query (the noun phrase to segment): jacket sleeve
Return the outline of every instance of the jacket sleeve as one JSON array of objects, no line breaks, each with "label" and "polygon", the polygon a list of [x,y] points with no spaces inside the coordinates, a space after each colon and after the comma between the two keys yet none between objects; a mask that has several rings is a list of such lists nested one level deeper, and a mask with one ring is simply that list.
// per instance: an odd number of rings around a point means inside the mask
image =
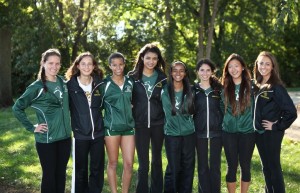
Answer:
[{"label": "jacket sleeve", "polygon": [[279,106],[281,110],[281,115],[280,119],[278,119],[276,123],[272,125],[272,130],[284,130],[290,127],[297,117],[297,111],[293,102],[291,98],[284,87],[280,85],[281,86],[276,86],[276,89],[274,89],[275,93],[274,92],[275,96],[274,99],[277,105],[279,105]]},{"label": "jacket sleeve", "polygon": [[101,96],[100,101],[101,99],[100,107],[101,112],[104,108],[104,100],[105,92],[106,84],[106,80],[104,80],[98,88],[99,91]]},{"label": "jacket sleeve", "polygon": [[[28,131],[34,132],[35,127],[34,126],[29,120],[25,112],[25,109],[29,107],[32,103],[33,100],[38,96],[39,90],[38,88],[33,85],[30,85],[23,94],[20,98],[18,98],[12,108],[14,115],[22,124]],[[42,87],[41,90],[40,92],[42,92]]]}]

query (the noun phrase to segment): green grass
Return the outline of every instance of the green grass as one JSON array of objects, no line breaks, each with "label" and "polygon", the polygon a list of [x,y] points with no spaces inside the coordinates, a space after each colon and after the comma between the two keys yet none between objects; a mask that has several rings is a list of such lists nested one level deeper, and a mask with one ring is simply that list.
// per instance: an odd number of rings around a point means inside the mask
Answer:
[{"label": "green grass", "polygon": [[[28,193],[39,192],[39,188],[41,175],[41,169],[35,147],[33,135],[26,131],[16,119],[12,115],[11,109],[0,109],[0,187],[8,187],[17,192]],[[285,138],[282,147],[282,166],[285,179],[286,189],[286,193],[291,193],[300,192],[300,143],[298,142],[291,141]],[[252,180],[249,192],[254,193],[262,193],[264,184],[259,157],[256,148],[252,160]],[[226,164],[224,153],[222,155],[222,192],[227,192],[225,180]],[[69,160],[67,171],[68,176],[66,188],[69,193],[71,186],[72,159]],[[135,156],[134,172],[132,180],[130,192],[134,192],[136,179],[137,168],[138,166],[136,157]],[[120,157],[118,171],[118,179],[119,185],[121,180],[122,166],[122,161]],[[110,192],[107,179],[106,173],[103,192],[108,193]],[[197,174],[195,171],[194,180],[194,192],[197,192]],[[30,119],[34,120],[35,118],[33,111],[29,110],[28,112]],[[165,168],[167,162],[164,152],[163,155],[163,163]]]}]

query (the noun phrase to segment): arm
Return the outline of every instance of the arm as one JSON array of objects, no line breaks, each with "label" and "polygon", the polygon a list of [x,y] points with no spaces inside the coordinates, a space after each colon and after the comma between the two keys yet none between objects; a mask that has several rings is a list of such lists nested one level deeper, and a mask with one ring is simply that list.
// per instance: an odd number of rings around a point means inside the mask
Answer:
[{"label": "arm", "polygon": [[29,120],[25,112],[25,109],[29,107],[32,103],[33,100],[37,97],[39,93],[39,89],[33,85],[30,85],[23,94],[15,103],[12,108],[13,112],[15,116],[22,124],[28,131],[34,132],[35,128],[35,127]]},{"label": "arm", "polygon": [[275,90],[275,95],[274,99],[277,105],[280,107],[281,111],[281,116],[272,126],[272,130],[284,130],[290,127],[290,125],[294,122],[297,117],[297,111],[294,104],[293,103],[292,99],[291,99],[286,90],[283,86],[277,86]]}]

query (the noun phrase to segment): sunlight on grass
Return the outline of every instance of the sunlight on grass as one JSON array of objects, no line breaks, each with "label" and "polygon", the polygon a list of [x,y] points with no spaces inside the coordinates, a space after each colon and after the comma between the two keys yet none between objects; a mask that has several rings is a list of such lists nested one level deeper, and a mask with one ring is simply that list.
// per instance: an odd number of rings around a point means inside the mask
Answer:
[{"label": "sunlight on grass", "polygon": [[[39,189],[41,177],[41,168],[39,162],[38,156],[36,152],[34,138],[33,134],[25,130],[13,116],[10,109],[0,109],[0,116],[1,120],[6,120],[0,122],[0,150],[1,154],[0,159],[0,185],[3,184],[24,190],[34,193],[39,192]],[[300,192],[300,143],[289,140],[284,138],[282,146],[282,166],[286,187],[286,193],[296,193]],[[249,189],[249,193],[264,193],[264,183],[259,156],[256,148],[255,148],[252,160],[252,181]],[[223,193],[227,192],[225,179],[226,169],[226,160],[223,149],[222,153],[221,178],[221,192]],[[133,172],[131,184],[129,192],[135,192],[137,172],[138,166],[137,155],[135,152],[135,158],[133,168]],[[72,159],[71,156],[67,168],[66,193],[70,192],[71,186],[72,164]],[[122,157],[120,151],[119,158],[119,162],[117,170],[118,182],[119,191],[121,187],[122,168]],[[110,193],[106,171],[107,163],[107,154],[106,157],[103,193]],[[193,192],[197,192],[198,183],[197,166],[196,164],[194,177]],[[164,148],[162,156],[163,160],[163,171],[165,171],[167,160]],[[238,169],[237,179],[238,179],[237,187],[239,190],[239,180],[240,172]],[[35,116],[33,111],[29,111],[31,117],[33,120]]]}]

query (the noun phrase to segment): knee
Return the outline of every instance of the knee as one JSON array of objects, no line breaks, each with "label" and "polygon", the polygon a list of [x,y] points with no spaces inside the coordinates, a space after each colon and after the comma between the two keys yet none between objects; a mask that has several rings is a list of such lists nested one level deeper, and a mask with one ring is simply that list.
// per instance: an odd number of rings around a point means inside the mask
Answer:
[{"label": "knee", "polygon": [[246,182],[250,182],[251,180],[251,176],[250,167],[249,169],[247,168],[245,169],[241,169],[241,177],[242,181]]},{"label": "knee", "polygon": [[117,161],[113,160],[111,161],[109,161],[108,164],[108,169],[112,169],[116,170],[118,163]]},{"label": "knee", "polygon": [[124,162],[123,165],[124,171],[130,172],[131,173],[133,169],[133,162]]},{"label": "knee", "polygon": [[229,166],[227,172],[226,177],[226,181],[229,182],[236,182],[236,179],[237,167],[231,168]]}]

